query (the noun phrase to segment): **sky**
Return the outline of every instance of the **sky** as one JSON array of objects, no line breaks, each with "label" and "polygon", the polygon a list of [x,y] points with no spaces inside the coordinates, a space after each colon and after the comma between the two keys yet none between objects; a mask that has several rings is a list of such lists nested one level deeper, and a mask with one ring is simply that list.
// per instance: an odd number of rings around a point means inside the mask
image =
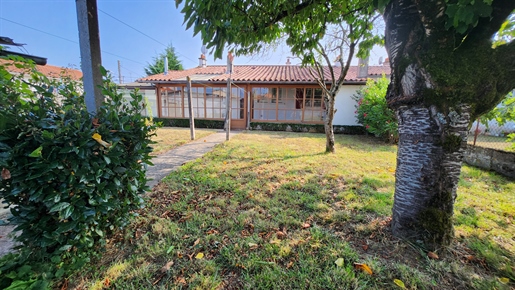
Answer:
[{"label": "sky", "polygon": [[[103,66],[111,72],[114,78],[118,83],[118,60],[121,65],[121,74],[124,84],[145,76],[144,67],[149,63],[171,43],[185,68],[198,67],[198,59],[201,53],[202,42],[199,35],[193,36],[192,29],[186,30],[183,24],[183,15],[175,6],[175,0],[97,0],[98,10],[100,42]],[[48,58],[47,64],[80,69],[80,57],[76,5],[74,0],[0,0],[0,36],[12,38],[14,42],[26,44],[23,48],[12,46],[9,50]],[[285,64],[290,53],[287,47],[281,46],[264,56],[236,56],[233,64]],[[370,65],[377,65],[380,57],[384,59],[387,55],[384,48],[376,48],[371,52]],[[208,65],[216,64],[225,65],[226,59],[216,60],[208,53],[207,58]],[[292,60],[293,65],[297,62]]]}]

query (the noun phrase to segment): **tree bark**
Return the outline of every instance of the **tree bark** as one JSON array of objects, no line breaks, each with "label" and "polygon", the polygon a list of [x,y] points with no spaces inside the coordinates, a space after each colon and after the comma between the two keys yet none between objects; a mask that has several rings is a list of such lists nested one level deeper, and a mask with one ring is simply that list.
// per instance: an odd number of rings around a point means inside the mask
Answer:
[{"label": "tree bark", "polygon": [[[447,1],[390,0],[383,15],[386,23],[385,46],[388,52],[392,71],[391,80],[386,98],[389,107],[395,110],[398,118],[399,138],[392,229],[394,235],[412,241],[421,243],[431,250],[450,244],[454,233],[452,220],[454,204],[468,128],[471,120],[493,108],[515,85],[512,63],[515,59],[515,46],[508,45],[492,49],[491,37],[502,22],[496,16],[505,19],[515,7],[515,2],[496,0],[492,2],[493,11],[491,17],[485,17],[465,35],[446,27],[446,17]],[[471,43],[467,39],[483,35]]]},{"label": "tree bark", "polygon": [[422,105],[415,106],[400,106],[396,111],[399,124],[399,137],[394,204],[393,208],[392,229],[394,235],[421,243],[431,250],[450,244],[454,234],[452,218],[457,186],[462,164],[462,159],[467,137],[467,128],[470,121],[469,107],[464,105],[456,111],[452,111],[446,116],[434,106],[427,107]]},{"label": "tree bark", "polygon": [[331,95],[325,94],[324,102],[327,109],[326,110],[326,115],[324,119],[324,126],[326,137],[326,153],[335,153],[335,140],[334,135],[333,122],[335,111],[334,107],[335,101],[335,95]]}]

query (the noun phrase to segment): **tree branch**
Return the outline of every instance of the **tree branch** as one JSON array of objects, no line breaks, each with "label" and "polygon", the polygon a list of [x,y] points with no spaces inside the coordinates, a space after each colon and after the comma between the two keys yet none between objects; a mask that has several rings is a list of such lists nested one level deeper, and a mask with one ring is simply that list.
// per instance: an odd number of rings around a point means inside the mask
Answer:
[{"label": "tree branch", "polygon": [[493,10],[490,17],[481,17],[476,27],[471,31],[467,37],[467,43],[473,44],[479,42],[489,41],[495,33],[499,31],[500,28],[503,23],[515,9],[515,1],[511,0],[493,0],[492,5]]}]

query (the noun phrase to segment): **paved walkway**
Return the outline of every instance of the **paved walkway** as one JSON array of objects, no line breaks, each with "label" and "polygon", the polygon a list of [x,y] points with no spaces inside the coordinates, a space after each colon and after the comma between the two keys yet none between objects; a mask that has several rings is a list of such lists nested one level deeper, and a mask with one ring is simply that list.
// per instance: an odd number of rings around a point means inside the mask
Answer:
[{"label": "paved walkway", "polygon": [[[149,166],[147,173],[147,177],[153,179],[146,184],[152,188],[159,183],[159,181],[184,164],[188,162],[196,160],[212,150],[217,145],[224,142],[226,139],[226,131],[218,131],[216,133],[186,144],[159,155],[151,160],[155,166]],[[0,257],[10,252],[10,251],[13,246],[13,241],[6,236],[13,230],[14,226],[6,224],[10,211],[7,209],[0,208]],[[240,132],[231,131],[231,138]]]}]

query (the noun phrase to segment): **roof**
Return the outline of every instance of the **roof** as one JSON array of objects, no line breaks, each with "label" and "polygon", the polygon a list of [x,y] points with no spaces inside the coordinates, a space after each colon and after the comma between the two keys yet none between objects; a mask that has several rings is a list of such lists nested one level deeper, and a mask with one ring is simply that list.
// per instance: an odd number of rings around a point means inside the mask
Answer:
[{"label": "roof", "polygon": [[[315,83],[316,80],[311,73],[312,68],[292,65],[235,65],[231,76],[232,82],[273,83]],[[226,82],[229,76],[226,72],[227,67],[224,65],[213,65],[215,66],[198,67],[181,71],[170,71],[166,74],[160,74],[148,76],[137,80],[139,82],[162,83],[184,83],[188,75],[194,80],[201,80],[207,82]],[[390,66],[368,66],[368,77],[376,77],[383,74],[390,75]],[[367,78],[357,78],[358,66],[351,66],[345,78],[346,82],[356,82],[360,83],[365,82]],[[330,82],[330,75],[328,67],[324,67],[326,82]],[[339,70],[334,70],[337,78],[340,72]]]},{"label": "roof", "polygon": [[[74,80],[80,80],[83,75],[81,71],[76,69],[66,68],[50,65],[36,65],[37,70],[42,73],[46,76],[50,78],[61,78],[62,75],[68,76]],[[7,70],[13,73],[21,73],[25,70],[16,67],[13,65],[13,61],[0,58],[0,65],[3,65],[7,67]]]}]

